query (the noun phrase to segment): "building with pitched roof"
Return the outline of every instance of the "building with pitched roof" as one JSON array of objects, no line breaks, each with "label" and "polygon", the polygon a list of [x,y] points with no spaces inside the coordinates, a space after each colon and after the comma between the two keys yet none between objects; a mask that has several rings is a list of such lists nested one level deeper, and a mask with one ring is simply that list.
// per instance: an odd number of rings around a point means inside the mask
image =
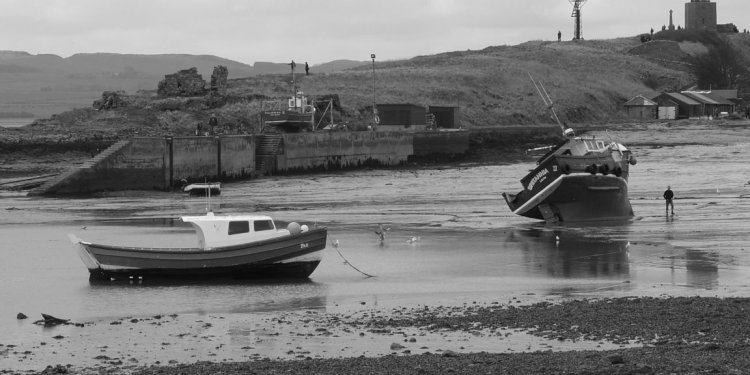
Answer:
[{"label": "building with pitched roof", "polygon": [[[679,93],[667,92],[660,94],[652,99],[658,104],[658,118],[707,118],[717,117],[723,114],[730,114],[735,112],[737,105],[733,100],[737,100],[736,90],[696,91],[683,91]],[[673,111],[668,108],[674,108],[674,117],[668,115]]]},{"label": "building with pitched roof", "polygon": [[701,114],[701,103],[680,93],[676,93],[664,92],[655,97],[653,100],[659,104],[659,107],[669,107],[673,104],[677,106],[674,107],[674,119],[685,118],[700,118]]},{"label": "building with pitched roof", "polygon": [[624,104],[628,117],[632,119],[645,120],[657,119],[657,112],[658,104],[654,101],[642,95],[638,95]]}]

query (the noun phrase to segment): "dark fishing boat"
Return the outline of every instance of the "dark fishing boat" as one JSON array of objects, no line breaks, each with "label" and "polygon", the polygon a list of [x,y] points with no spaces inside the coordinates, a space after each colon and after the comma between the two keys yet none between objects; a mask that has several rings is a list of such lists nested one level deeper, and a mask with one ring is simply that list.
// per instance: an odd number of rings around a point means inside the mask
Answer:
[{"label": "dark fishing boat", "polygon": [[286,102],[268,102],[264,103],[264,109],[261,113],[261,117],[264,131],[269,132],[284,132],[291,133],[307,131],[313,131],[314,123],[315,108],[308,102],[307,98],[300,90]]},{"label": "dark fishing boat", "polygon": [[511,211],[518,215],[550,222],[569,222],[615,220],[627,219],[634,215],[628,196],[629,165],[636,165],[636,159],[625,146],[612,140],[606,140],[590,136],[576,136],[572,129],[566,129],[561,123],[554,110],[552,102],[543,86],[532,79],[536,88],[551,111],[553,117],[561,127],[565,140],[558,145],[546,148],[549,151],[537,160],[537,166],[521,179],[523,190],[516,194],[502,193]]},{"label": "dark fishing boat", "polygon": [[291,84],[292,88],[292,95],[286,100],[262,102],[262,109],[260,114],[263,132],[277,132],[294,133],[315,130],[315,106],[308,102],[308,99],[302,91],[298,91],[295,79],[295,69],[296,65],[293,60],[289,65],[291,66],[292,78]]},{"label": "dark fishing boat", "polygon": [[255,215],[215,215],[211,212],[201,216],[183,216],[181,221],[191,223],[198,237],[198,245],[193,248],[159,248],[131,247],[91,243],[70,235],[71,241],[78,246],[79,254],[89,271],[91,280],[142,277],[216,278],[220,277],[243,278],[307,278],[314,271],[321,260],[327,237],[327,228],[312,228],[292,222],[284,229],[277,229],[273,220],[269,216]]}]

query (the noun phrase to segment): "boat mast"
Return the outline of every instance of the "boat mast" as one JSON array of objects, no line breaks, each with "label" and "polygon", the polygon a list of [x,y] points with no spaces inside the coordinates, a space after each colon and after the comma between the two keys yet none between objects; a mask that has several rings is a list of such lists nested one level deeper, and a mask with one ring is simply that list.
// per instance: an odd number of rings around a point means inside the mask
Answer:
[{"label": "boat mast", "polygon": [[545,104],[550,111],[554,119],[557,123],[561,129],[563,136],[566,136],[566,129],[558,117],[554,108],[554,104],[551,98],[542,84],[541,81],[535,81],[529,72],[528,74],[537,91],[543,100]]},{"label": "boat mast", "polygon": [[292,60],[290,64],[291,68],[292,78],[291,85],[292,83],[292,93],[291,97],[293,98],[293,108],[297,108],[297,89],[295,79],[295,71],[296,63]]}]

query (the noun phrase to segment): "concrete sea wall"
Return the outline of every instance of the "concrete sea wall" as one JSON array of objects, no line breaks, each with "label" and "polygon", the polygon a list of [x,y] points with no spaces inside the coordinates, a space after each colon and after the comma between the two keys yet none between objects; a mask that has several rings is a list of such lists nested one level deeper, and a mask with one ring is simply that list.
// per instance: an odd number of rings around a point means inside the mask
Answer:
[{"label": "concrete sea wall", "polygon": [[254,136],[229,136],[221,137],[135,138],[117,143],[77,168],[71,170],[58,176],[30,193],[32,195],[55,195],[86,194],[102,191],[133,190],[167,190],[180,186],[180,180],[195,181],[244,178],[251,177],[255,169],[255,143]]},{"label": "concrete sea wall", "polygon": [[255,136],[224,136],[219,138],[220,143],[219,148],[219,154],[217,158],[219,162],[218,170],[220,179],[237,179],[253,177],[255,175],[256,161],[255,144],[256,146]]},{"label": "concrete sea wall", "polygon": [[470,131],[425,131],[414,133],[413,146],[413,155],[418,157],[436,154],[446,155],[450,156],[463,154],[467,152],[469,147]]},{"label": "concrete sea wall", "polygon": [[256,163],[256,154],[257,136],[186,137],[136,138],[119,142],[79,167],[60,175],[29,194],[35,195],[53,195],[86,194],[102,191],[129,190],[169,190],[181,186],[181,181],[196,182],[249,178],[261,173],[284,173],[347,168],[362,166],[391,166],[405,163],[414,152],[412,133],[388,132],[319,132],[319,133],[283,134],[281,144],[275,151],[275,161],[270,170],[257,171],[256,168],[266,168],[265,164]]},{"label": "concrete sea wall", "polygon": [[387,166],[398,165],[406,162],[409,156],[413,154],[413,137],[412,133],[390,132],[320,132],[314,133],[284,134],[283,151],[277,155],[276,168],[277,172],[299,172],[308,170],[335,169],[363,166]]},{"label": "concrete sea wall", "polygon": [[166,167],[171,173],[168,179],[174,186],[179,180],[200,181],[204,179],[235,179],[251,177],[255,169],[255,143],[254,136],[222,136],[220,137],[185,137],[171,138],[171,149],[172,155],[166,159]]}]

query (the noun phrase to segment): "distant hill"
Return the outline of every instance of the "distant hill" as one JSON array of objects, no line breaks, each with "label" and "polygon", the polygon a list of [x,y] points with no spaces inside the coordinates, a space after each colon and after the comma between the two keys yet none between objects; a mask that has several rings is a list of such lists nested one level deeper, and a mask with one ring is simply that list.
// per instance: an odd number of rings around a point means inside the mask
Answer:
[{"label": "distant hill", "polygon": [[[123,90],[131,93],[141,90],[155,90],[159,82],[164,76],[188,68],[195,67],[208,83],[215,65],[227,66],[230,79],[254,76],[258,74],[284,74],[289,72],[288,63],[257,62],[253,66],[211,55],[166,54],[156,55],[101,53],[83,53],[64,58],[51,54],[34,55],[23,51],[0,51],[0,113],[31,113],[42,118],[78,107],[90,106],[92,102],[100,97],[103,91]],[[339,71],[362,63],[342,60],[316,66],[313,70],[319,72],[330,72]],[[304,73],[304,61],[298,68],[298,72]]]},{"label": "distant hill", "polygon": [[[289,73],[291,68],[290,69],[289,63],[260,62],[259,62],[255,62],[253,66],[255,74],[278,74]],[[297,66],[297,72],[304,71],[304,62]]]},{"label": "distant hill", "polygon": [[[343,60],[337,60],[329,62],[310,66],[310,73],[331,73],[343,71],[349,69],[359,67],[370,63],[365,61]],[[255,74],[261,75],[266,74],[280,74],[291,73],[289,63],[257,62],[253,66]],[[304,66],[305,62],[294,62],[297,64],[295,72],[300,73],[304,73]]]},{"label": "distant hill", "polygon": [[312,72],[317,73],[332,73],[363,66],[370,66],[371,62],[364,61],[344,60],[335,60],[330,62],[317,65],[311,68]]},{"label": "distant hill", "polygon": [[33,55],[23,51],[0,51],[0,113],[24,112],[33,114],[37,117],[45,117],[78,107],[88,106],[106,90],[124,90],[130,92],[141,90],[155,90],[159,81],[166,75],[195,66],[208,82],[214,66],[223,65],[228,67],[230,78],[246,77],[254,74],[252,66],[214,56],[169,54],[165,55],[147,55],[100,53],[78,54],[65,58],[50,54]]}]

